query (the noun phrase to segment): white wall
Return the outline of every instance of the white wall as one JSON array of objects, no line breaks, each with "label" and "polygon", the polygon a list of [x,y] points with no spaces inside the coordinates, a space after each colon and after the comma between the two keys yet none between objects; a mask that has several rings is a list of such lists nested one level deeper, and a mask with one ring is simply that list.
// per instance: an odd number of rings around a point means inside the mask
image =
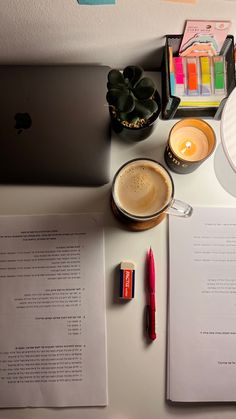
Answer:
[{"label": "white wall", "polygon": [[107,64],[113,67],[122,67],[128,64],[140,64],[147,68],[156,68],[160,63],[160,48],[164,43],[164,35],[182,33],[185,19],[231,19],[232,23],[231,33],[235,36],[236,24],[236,1],[224,0],[197,0],[196,5],[166,2],[161,0],[117,0],[117,5],[93,6],[83,6],[78,4],[76,0],[0,0],[0,62],[5,63],[73,63],[82,62]]}]

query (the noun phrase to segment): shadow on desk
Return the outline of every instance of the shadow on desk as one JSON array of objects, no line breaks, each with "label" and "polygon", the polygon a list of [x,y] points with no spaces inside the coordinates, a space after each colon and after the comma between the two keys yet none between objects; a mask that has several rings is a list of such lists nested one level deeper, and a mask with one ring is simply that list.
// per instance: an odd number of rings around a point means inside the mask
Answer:
[{"label": "shadow on desk", "polygon": [[217,148],[215,152],[214,161],[214,168],[216,176],[218,180],[221,185],[225,190],[227,192],[233,196],[236,197],[236,174],[230,165],[225,155],[222,145],[220,144]]}]

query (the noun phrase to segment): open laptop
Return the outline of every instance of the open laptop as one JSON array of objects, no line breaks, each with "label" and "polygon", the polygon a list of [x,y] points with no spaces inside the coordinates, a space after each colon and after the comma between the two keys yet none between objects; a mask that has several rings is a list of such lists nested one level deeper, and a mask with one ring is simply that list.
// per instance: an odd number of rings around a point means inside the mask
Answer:
[{"label": "open laptop", "polygon": [[84,185],[101,185],[109,181],[109,160],[110,152],[109,115],[106,99],[106,85],[109,66],[71,65],[16,66],[0,65],[0,183],[57,184]]}]

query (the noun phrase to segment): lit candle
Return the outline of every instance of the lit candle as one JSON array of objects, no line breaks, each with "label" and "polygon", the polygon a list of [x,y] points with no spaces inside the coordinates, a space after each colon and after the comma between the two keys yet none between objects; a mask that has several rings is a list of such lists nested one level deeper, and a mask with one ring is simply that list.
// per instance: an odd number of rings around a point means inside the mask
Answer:
[{"label": "lit candle", "polygon": [[175,154],[179,157],[185,160],[192,161],[196,161],[200,160],[204,158],[208,155],[209,149],[209,145],[208,141],[207,136],[203,131],[195,127],[184,127],[180,128],[174,132],[170,139],[170,145]]},{"label": "lit candle", "polygon": [[192,171],[212,153],[215,147],[215,135],[213,129],[204,121],[200,119],[187,118],[180,121],[174,125],[170,133],[168,142],[165,153],[165,160],[169,167],[174,171],[178,173],[188,173]]}]

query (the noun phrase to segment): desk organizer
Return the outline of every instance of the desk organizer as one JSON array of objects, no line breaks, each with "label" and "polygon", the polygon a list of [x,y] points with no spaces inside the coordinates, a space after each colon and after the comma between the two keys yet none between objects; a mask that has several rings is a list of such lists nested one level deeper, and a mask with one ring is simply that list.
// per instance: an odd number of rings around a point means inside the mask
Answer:
[{"label": "desk organizer", "polygon": [[173,56],[178,56],[179,49],[183,35],[167,35],[162,64],[162,119],[180,118],[189,117],[194,117],[213,118],[217,120],[221,118],[222,111],[227,99],[227,98],[236,85],[235,74],[234,47],[234,38],[232,35],[228,35],[224,43],[220,53],[225,57],[226,69],[226,96],[223,98],[218,107],[198,107],[180,108],[179,105],[181,100],[179,97],[171,95],[170,80],[169,47],[172,47],[173,52]]}]

